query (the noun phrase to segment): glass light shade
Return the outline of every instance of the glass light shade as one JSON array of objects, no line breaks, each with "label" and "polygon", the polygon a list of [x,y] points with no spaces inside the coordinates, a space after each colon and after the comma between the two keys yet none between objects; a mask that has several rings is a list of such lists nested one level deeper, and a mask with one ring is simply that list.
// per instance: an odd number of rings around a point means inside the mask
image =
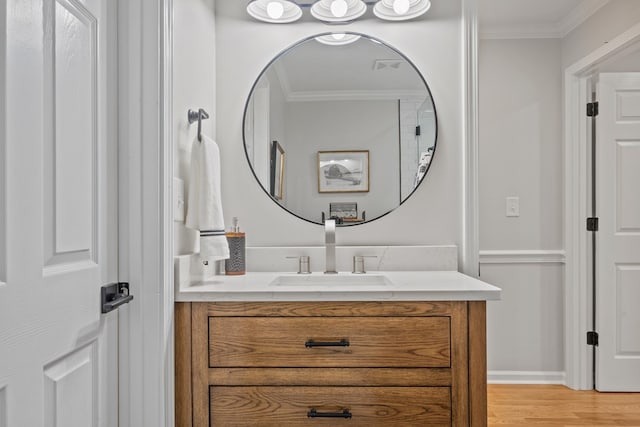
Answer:
[{"label": "glass light shade", "polygon": [[300,7],[292,1],[286,0],[252,0],[247,7],[247,13],[257,20],[272,23],[287,23],[297,21],[302,15],[302,11]]},{"label": "glass light shade", "polygon": [[267,4],[267,13],[270,18],[275,19],[280,19],[284,13],[284,7],[281,2],[277,1],[272,1]]},{"label": "glass light shade", "polygon": [[[322,21],[335,23],[352,21],[363,15],[366,11],[366,4],[361,0],[317,0],[312,6],[310,11],[312,16],[317,19]],[[341,17],[336,15],[341,14],[344,10],[344,13]],[[347,7],[345,12],[344,8],[344,3]]]},{"label": "glass light shade", "polygon": [[376,16],[381,19],[393,21],[407,20],[415,18],[424,14],[430,9],[431,5],[430,0],[379,0],[374,6],[373,11]]},{"label": "glass light shade", "polygon": [[409,11],[410,5],[410,1],[408,0],[394,0],[393,5],[393,9],[396,14],[401,15],[405,15]]},{"label": "glass light shade", "polygon": [[348,10],[348,6],[346,0],[333,0],[331,3],[330,9],[334,17],[339,18],[343,18],[346,14]]},{"label": "glass light shade", "polygon": [[360,36],[355,34],[345,33],[334,33],[321,36],[315,37],[315,40],[326,45],[335,46],[346,45],[354,42],[360,38]]}]

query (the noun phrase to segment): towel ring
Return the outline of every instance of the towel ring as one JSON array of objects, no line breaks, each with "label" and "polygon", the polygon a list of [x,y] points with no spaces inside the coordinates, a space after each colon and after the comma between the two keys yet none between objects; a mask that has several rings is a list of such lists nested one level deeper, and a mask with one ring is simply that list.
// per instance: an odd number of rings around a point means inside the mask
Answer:
[{"label": "towel ring", "polygon": [[203,109],[201,108],[197,111],[189,109],[188,112],[188,121],[190,125],[196,121],[198,122],[197,137],[199,141],[202,141],[201,130],[202,126],[201,125],[202,120],[209,118],[209,114]]}]

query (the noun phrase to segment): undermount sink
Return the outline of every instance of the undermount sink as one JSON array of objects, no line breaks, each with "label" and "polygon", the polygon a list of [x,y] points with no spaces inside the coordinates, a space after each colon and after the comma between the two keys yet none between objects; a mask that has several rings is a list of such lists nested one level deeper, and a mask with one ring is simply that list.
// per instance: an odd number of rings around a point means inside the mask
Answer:
[{"label": "undermount sink", "polygon": [[379,274],[351,274],[347,273],[331,274],[323,274],[311,274],[307,275],[301,274],[295,274],[278,276],[270,285],[275,286],[339,286],[343,287],[360,286],[390,286],[392,284],[386,276]]}]

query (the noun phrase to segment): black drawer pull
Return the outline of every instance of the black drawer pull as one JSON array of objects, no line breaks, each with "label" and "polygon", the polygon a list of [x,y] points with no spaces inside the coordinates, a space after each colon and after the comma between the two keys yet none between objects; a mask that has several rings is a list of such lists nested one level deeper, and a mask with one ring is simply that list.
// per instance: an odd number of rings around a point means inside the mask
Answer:
[{"label": "black drawer pull", "polygon": [[315,341],[311,339],[310,339],[305,342],[305,347],[307,348],[318,347],[348,347],[350,344],[348,339],[342,339],[339,341],[331,342],[327,342]]},{"label": "black drawer pull", "polygon": [[307,418],[343,418],[348,419],[352,418],[351,412],[347,409],[345,409],[341,412],[319,412],[313,407],[307,414]]}]

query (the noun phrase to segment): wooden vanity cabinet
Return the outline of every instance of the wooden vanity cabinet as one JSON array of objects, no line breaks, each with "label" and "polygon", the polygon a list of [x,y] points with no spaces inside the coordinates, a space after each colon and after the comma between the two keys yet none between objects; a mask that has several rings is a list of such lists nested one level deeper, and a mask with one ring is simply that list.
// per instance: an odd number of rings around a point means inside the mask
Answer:
[{"label": "wooden vanity cabinet", "polygon": [[208,302],[176,303],[175,319],[176,341],[176,427],[243,426],[475,426],[486,426],[486,358],[485,301],[452,301],[448,302],[294,302],[252,303]]}]

